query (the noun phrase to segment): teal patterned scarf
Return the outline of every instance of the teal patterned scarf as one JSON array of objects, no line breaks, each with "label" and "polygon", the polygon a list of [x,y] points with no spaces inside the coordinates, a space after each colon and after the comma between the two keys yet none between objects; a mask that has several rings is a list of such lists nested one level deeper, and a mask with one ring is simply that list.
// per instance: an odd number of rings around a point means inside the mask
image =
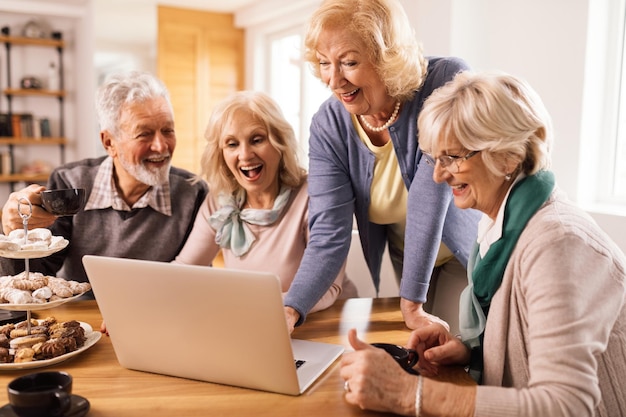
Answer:
[{"label": "teal patterned scarf", "polygon": [[275,200],[272,209],[241,209],[246,199],[246,194],[243,190],[235,195],[230,195],[220,194],[217,201],[220,208],[213,214],[208,219],[210,226],[217,232],[215,238],[220,247],[231,250],[235,256],[240,257],[247,253],[256,238],[249,228],[248,224],[267,226],[272,224],[279,218],[289,199],[291,191],[290,187],[282,187],[279,194]]},{"label": "teal patterned scarf", "polygon": [[470,364],[470,374],[480,383],[482,376],[482,341],[487,317],[492,298],[500,285],[511,254],[519,238],[527,223],[548,198],[554,189],[555,182],[553,173],[549,171],[541,171],[536,174],[522,179],[512,189],[505,205],[502,237],[491,245],[484,258],[480,258],[477,243],[468,263],[468,280],[469,284],[462,293],[460,299],[460,329],[462,340],[472,351],[472,356]]}]

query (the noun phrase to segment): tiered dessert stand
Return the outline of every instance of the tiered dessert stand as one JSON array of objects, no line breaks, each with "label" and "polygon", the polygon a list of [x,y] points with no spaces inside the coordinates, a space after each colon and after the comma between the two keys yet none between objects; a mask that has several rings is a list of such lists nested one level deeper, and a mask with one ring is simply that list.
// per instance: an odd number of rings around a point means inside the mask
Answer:
[{"label": "tiered dessert stand", "polygon": [[[65,238],[62,243],[48,250],[24,250],[12,251],[6,250],[0,251],[0,256],[16,259],[24,259],[25,267],[25,271],[24,275],[27,280],[30,275],[29,259],[46,257],[55,253],[65,248],[69,242]],[[51,302],[22,304],[6,303],[0,304],[0,309],[18,311],[26,311],[27,315],[27,333],[31,334],[31,311],[47,309],[73,300],[83,294],[72,297],[56,300]],[[17,203],[19,215],[22,219],[24,230],[24,244],[28,243],[28,222],[32,214],[32,205],[28,199],[21,197]]]},{"label": "tiered dessert stand", "polygon": [[[86,334],[87,339],[84,346],[74,351],[52,359],[29,362],[17,364],[17,363],[0,364],[0,370],[25,369],[32,368],[54,364],[67,359],[87,349],[95,344],[100,339],[101,335],[100,331],[95,331],[86,323],[81,322],[81,326],[87,329]],[[17,304],[13,303],[4,303],[0,304],[0,309],[12,311],[25,311],[27,316],[27,334],[31,334],[31,311],[42,310],[46,310],[77,299],[85,293],[81,293],[73,296],[40,303]],[[47,257],[65,248],[69,243],[68,239],[63,239],[60,243],[53,246],[46,250],[0,250],[0,256],[15,259],[24,259],[25,265],[25,277],[28,278],[30,273],[29,259]],[[24,228],[24,243],[28,243],[28,222],[32,214],[32,205],[28,199],[21,197],[18,201],[18,213],[22,217]]]}]

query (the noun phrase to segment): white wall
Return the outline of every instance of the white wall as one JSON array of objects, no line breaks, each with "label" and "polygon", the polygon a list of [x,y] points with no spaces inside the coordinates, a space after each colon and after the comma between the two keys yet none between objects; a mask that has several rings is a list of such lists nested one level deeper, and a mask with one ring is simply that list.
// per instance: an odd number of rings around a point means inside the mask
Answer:
[{"label": "white wall", "polygon": [[[425,8],[429,13],[418,13],[415,17],[418,36],[423,42],[426,53],[436,55],[454,55],[464,58],[475,70],[502,70],[524,78],[536,89],[543,99],[554,120],[556,139],[554,154],[554,169],[557,174],[559,183],[574,200],[577,195],[578,165],[584,79],[588,1],[584,0],[535,0],[513,1],[491,0],[417,0],[417,9]],[[444,25],[434,26],[430,15],[433,11],[450,17],[442,20],[450,25],[447,31]],[[439,32],[447,32],[448,36],[440,37]],[[445,44],[441,39],[450,40]]]},{"label": "white wall", "polygon": [[[586,202],[594,184],[579,187],[587,174],[585,170],[590,158],[583,145],[583,116],[585,83],[594,81],[591,74],[586,74],[587,31],[590,8],[598,6],[597,2],[582,0],[402,0],[427,55],[452,55],[462,57],[476,70],[501,70],[525,78],[539,93],[552,116],[556,138],[553,153],[553,167],[558,183],[575,202]],[[618,245],[626,253],[626,209],[622,207],[603,208],[585,204],[589,212]],[[598,130],[585,139],[597,143],[602,133]]]},{"label": "white wall", "polygon": [[[97,73],[95,78],[102,80],[110,73],[132,69],[138,69],[156,73],[156,62],[158,14],[156,6],[150,2],[142,1],[112,0],[90,0],[93,8],[93,14],[97,17],[94,22],[94,61]],[[116,28],[123,28],[121,31]]]}]

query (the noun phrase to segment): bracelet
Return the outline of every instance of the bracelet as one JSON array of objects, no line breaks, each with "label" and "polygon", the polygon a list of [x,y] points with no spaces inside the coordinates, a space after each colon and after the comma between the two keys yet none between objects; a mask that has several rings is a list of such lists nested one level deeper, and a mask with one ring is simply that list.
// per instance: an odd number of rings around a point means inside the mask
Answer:
[{"label": "bracelet", "polygon": [[422,389],[423,391],[423,378],[420,374],[418,377],[418,383],[416,392],[415,405],[415,415],[416,417],[420,417],[421,411]]}]

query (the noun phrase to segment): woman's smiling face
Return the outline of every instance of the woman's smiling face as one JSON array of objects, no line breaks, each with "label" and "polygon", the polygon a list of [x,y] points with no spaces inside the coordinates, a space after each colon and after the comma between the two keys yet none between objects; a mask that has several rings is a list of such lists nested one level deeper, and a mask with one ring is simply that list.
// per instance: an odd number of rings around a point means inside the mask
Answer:
[{"label": "woman's smiling face", "polygon": [[[493,219],[497,218],[498,211],[512,182],[507,180],[502,176],[497,176],[483,163],[482,152],[466,160],[461,159],[451,163],[458,164],[458,172],[453,174],[446,168],[441,167],[440,163],[435,164],[433,175],[433,180],[438,183],[446,182],[451,187],[455,205],[463,209],[471,208],[481,211]],[[435,162],[440,155],[464,156],[471,152],[466,149],[456,140],[445,140],[445,146],[438,150],[437,155],[433,155]]]},{"label": "woman's smiling face", "polygon": [[317,56],[319,60],[321,79],[342,103],[348,112],[359,115],[370,115],[383,111],[389,100],[385,86],[370,60],[368,53],[363,42],[355,38],[349,30],[341,28],[324,29],[320,36],[317,47]]},{"label": "woman's smiling face", "polygon": [[229,124],[225,127],[222,139],[220,140],[223,156],[227,166],[240,186],[245,189],[248,195],[257,195],[270,194],[273,199],[279,192],[279,179],[278,175],[281,159],[281,154],[271,143],[265,125],[256,118],[248,111],[238,110],[233,115]]}]

